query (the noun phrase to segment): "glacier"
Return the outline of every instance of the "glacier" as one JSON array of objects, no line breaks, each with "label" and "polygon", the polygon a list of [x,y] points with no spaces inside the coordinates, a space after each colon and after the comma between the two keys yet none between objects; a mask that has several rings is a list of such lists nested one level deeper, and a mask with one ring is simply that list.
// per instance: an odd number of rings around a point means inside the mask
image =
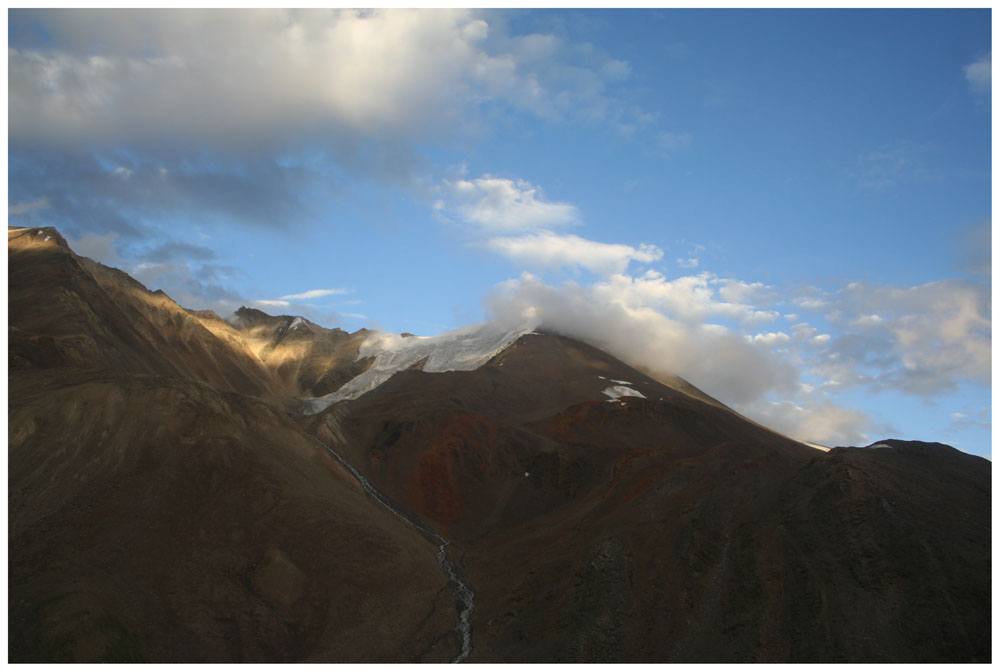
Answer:
[{"label": "glacier", "polygon": [[319,413],[338,401],[354,399],[376,388],[398,372],[410,368],[426,358],[422,370],[426,372],[469,371],[479,368],[523,335],[534,332],[534,325],[525,324],[514,327],[485,322],[467,326],[434,337],[406,336],[390,333],[378,333],[370,335],[361,346],[357,358],[375,357],[375,361],[367,370],[349,381],[336,391],[323,396],[303,399],[304,413],[308,415]]}]

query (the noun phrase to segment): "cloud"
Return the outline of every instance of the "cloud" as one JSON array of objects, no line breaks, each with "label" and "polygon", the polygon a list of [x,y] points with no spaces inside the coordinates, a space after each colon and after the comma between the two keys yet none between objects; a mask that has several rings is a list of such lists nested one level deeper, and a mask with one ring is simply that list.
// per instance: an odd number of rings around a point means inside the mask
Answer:
[{"label": "cloud", "polygon": [[961,270],[984,279],[992,279],[992,221],[988,219],[978,224],[970,227],[960,234],[960,243],[958,266]]},{"label": "cloud", "polygon": [[546,201],[540,188],[526,181],[485,176],[472,180],[446,181],[444,185],[445,197],[435,205],[440,212],[453,213],[461,220],[485,231],[498,232],[533,231],[579,224],[579,210],[573,204]]},{"label": "cloud", "polygon": [[333,288],[331,289],[312,289],[301,293],[282,296],[281,299],[286,300],[304,300],[318,298],[333,295],[338,295],[350,293],[349,289]]},{"label": "cloud", "polygon": [[39,210],[45,209],[51,207],[47,198],[40,198],[33,201],[16,203],[8,206],[8,212],[9,216],[21,216]]},{"label": "cloud", "polygon": [[213,250],[203,247],[183,242],[172,241],[159,244],[141,256],[146,262],[163,262],[174,259],[181,258],[203,261],[215,260],[216,255]]},{"label": "cloud", "polygon": [[693,140],[693,136],[689,133],[659,132],[656,137],[658,147],[661,153],[665,158],[668,157],[680,149],[688,149],[692,144]]},{"label": "cloud", "polygon": [[[14,204],[50,198],[46,221],[72,234],[117,232],[121,237],[143,238],[174,216],[192,216],[204,227],[220,219],[236,225],[285,230],[326,221],[332,204],[371,198],[371,185],[421,191],[424,184],[438,182],[423,149],[461,138],[480,138],[487,122],[523,114],[561,122],[617,126],[650,115],[621,103],[615,88],[630,77],[630,65],[590,45],[547,34],[510,34],[504,14],[461,10],[13,10],[9,50],[9,189]],[[579,220],[575,207],[545,201],[526,184],[477,183],[482,202],[461,203],[473,220],[502,227],[526,216],[525,229],[564,226]]]},{"label": "cloud", "polygon": [[887,146],[858,155],[854,166],[849,172],[860,187],[876,191],[880,191],[906,184],[927,179],[929,174],[921,158],[923,148],[907,143],[902,143],[897,145]]},{"label": "cloud", "polygon": [[747,337],[750,342],[759,343],[770,348],[773,347],[787,344],[791,341],[791,337],[786,332],[768,332],[766,333],[758,333],[751,337],[748,335]]},{"label": "cloud", "polygon": [[950,424],[946,431],[950,434],[971,430],[985,430],[990,431],[992,426],[990,410],[987,406],[973,411],[966,409],[962,412],[954,412],[949,415]]},{"label": "cloud", "polygon": [[470,111],[495,102],[554,120],[578,117],[600,121],[614,116],[617,105],[607,88],[629,76],[629,65],[587,45],[575,45],[551,34],[505,35],[503,23],[473,10],[216,10],[46,11],[20,12],[16,17],[36,21],[51,37],[50,46],[13,44],[9,52],[10,131],[12,139],[64,144],[114,141],[141,144],[191,141],[226,150],[281,146],[319,133],[401,140],[442,133],[462,123]]},{"label": "cloud", "polygon": [[835,298],[834,325],[846,329],[832,341],[821,369],[834,380],[843,383],[865,384],[882,389],[893,389],[913,395],[930,395],[952,391],[965,380],[989,386],[991,373],[991,342],[990,287],[953,278],[910,287],[895,287],[866,282],[850,283],[839,291]]},{"label": "cloud", "polygon": [[699,265],[699,259],[694,257],[687,258],[677,258],[674,262],[681,268],[697,268]]},{"label": "cloud", "polygon": [[[612,300],[634,307],[649,306],[662,311],[674,319],[694,323],[703,322],[710,318],[730,320],[742,325],[752,326],[769,323],[779,318],[780,313],[738,301],[726,300],[726,296],[738,298],[740,282],[729,279],[721,279],[709,272],[669,279],[660,272],[651,269],[639,276],[618,274],[595,286],[595,291]],[[765,288],[761,284],[757,290]]]},{"label": "cloud", "polygon": [[650,305],[636,301],[628,279],[586,287],[571,283],[559,286],[546,285],[528,274],[498,285],[487,301],[488,311],[493,319],[506,324],[534,320],[543,328],[586,340],[631,364],[643,366],[656,372],[682,376],[703,390],[732,404],[755,400],[772,391],[792,391],[796,384],[796,373],[793,367],[759,347],[747,342],[739,333],[720,325],[678,321]]},{"label": "cloud", "polygon": [[963,68],[965,78],[974,91],[982,93],[989,93],[991,90],[991,52]]},{"label": "cloud", "polygon": [[282,300],[273,300],[260,299],[252,301],[253,305],[269,308],[287,308],[292,304],[288,301]]},{"label": "cloud", "polygon": [[535,267],[548,267],[583,268],[604,276],[623,272],[631,261],[651,263],[662,258],[662,251],[654,245],[642,244],[637,248],[629,245],[601,243],[570,234],[564,235],[545,231],[518,237],[498,237],[489,240],[486,244],[489,248],[518,262]]},{"label": "cloud", "polygon": [[740,412],[781,433],[796,439],[832,447],[839,446],[863,446],[871,443],[871,434],[882,429],[868,414],[827,401],[815,403],[806,402],[802,404],[791,401],[771,401],[763,400],[740,406]]}]

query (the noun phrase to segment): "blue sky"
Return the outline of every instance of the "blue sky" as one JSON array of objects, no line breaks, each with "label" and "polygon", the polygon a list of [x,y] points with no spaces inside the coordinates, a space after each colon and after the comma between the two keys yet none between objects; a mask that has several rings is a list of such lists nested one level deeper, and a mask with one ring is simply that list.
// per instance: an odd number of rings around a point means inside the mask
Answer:
[{"label": "blue sky", "polygon": [[119,267],[186,306],[226,314],[245,304],[276,314],[301,314],[323,325],[435,334],[474,322],[525,318],[596,342],[632,363],[679,374],[752,418],[803,439],[834,445],[861,444],[888,436],[939,441],[990,456],[991,280],[991,13],[981,10],[787,10],[162,12],[13,10],[8,13],[8,223],[58,226],[78,252]]}]

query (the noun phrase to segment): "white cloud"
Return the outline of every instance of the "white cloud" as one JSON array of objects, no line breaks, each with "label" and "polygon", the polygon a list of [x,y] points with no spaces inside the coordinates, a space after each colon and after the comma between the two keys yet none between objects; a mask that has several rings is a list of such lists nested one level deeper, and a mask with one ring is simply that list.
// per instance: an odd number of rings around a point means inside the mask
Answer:
[{"label": "white cloud", "polygon": [[535,319],[545,328],[589,341],[627,362],[662,373],[680,375],[707,392],[730,404],[753,401],[772,391],[791,393],[796,389],[796,372],[786,361],[746,341],[739,333],[721,325],[672,319],[660,309],[640,299],[630,279],[622,276],[587,287],[571,283],[557,287],[547,285],[525,273],[520,278],[501,283],[488,299],[489,312],[497,321],[519,323],[528,318]]},{"label": "white cloud", "polygon": [[911,287],[894,287],[865,282],[851,283],[839,292],[836,300],[838,324],[849,329],[830,342],[830,351],[839,361],[826,363],[866,368],[869,382],[879,387],[888,387],[912,394],[927,395],[950,390],[964,380],[989,385],[991,370],[991,337],[990,290],[989,286],[958,280],[944,280]]},{"label": "white cloud", "polygon": [[751,342],[760,344],[766,347],[773,347],[787,344],[791,341],[791,337],[786,332],[768,332],[766,333],[759,333],[750,338]]},{"label": "white cloud", "polygon": [[992,425],[991,418],[991,410],[988,406],[973,410],[968,408],[963,412],[954,412],[949,415],[950,424],[947,431],[950,435],[960,431],[975,430],[991,430]]},{"label": "white cloud", "polygon": [[252,301],[253,305],[269,308],[285,308],[291,305],[290,301],[280,300],[272,300],[261,299]]},{"label": "white cloud", "polygon": [[323,297],[333,295],[338,295],[350,293],[349,289],[333,288],[331,289],[314,289],[296,294],[291,294],[279,297],[284,300],[305,300]]},{"label": "white cloud", "polygon": [[553,119],[615,120],[627,113],[609,92],[608,86],[629,76],[629,66],[588,45],[576,45],[554,35],[507,36],[500,21],[489,22],[483,13],[463,10],[195,10],[38,11],[32,15],[60,48],[9,49],[10,138],[60,144],[104,141],[189,140],[216,148],[264,146],[294,139],[297,134],[326,133],[350,144],[358,136],[387,140],[426,139],[428,133],[448,133],[468,122],[470,112],[493,102]]},{"label": "white cloud", "polygon": [[437,203],[437,210],[453,213],[464,222],[478,227],[486,231],[501,232],[534,231],[579,224],[579,212],[573,204],[547,201],[539,188],[524,180],[514,180],[486,175],[473,180],[461,180],[445,182],[445,199]]},{"label": "white cloud", "polygon": [[623,272],[632,260],[650,264],[662,257],[662,251],[654,245],[641,244],[638,248],[629,245],[601,243],[570,234],[564,235],[544,231],[519,237],[500,237],[489,240],[486,245],[495,251],[519,262],[536,267],[581,267],[602,275]]},{"label": "white cloud", "polygon": [[677,258],[675,262],[679,268],[695,268],[699,266],[699,258],[690,257],[688,258]]},{"label": "white cloud", "polygon": [[632,306],[652,306],[677,319],[692,322],[702,322],[711,317],[729,319],[745,325],[758,325],[774,321],[781,315],[774,310],[762,310],[748,304],[725,300],[721,292],[734,287],[734,280],[720,279],[710,272],[703,272],[697,275],[684,276],[669,280],[661,273],[652,269],[637,277],[620,274],[612,276],[607,282],[595,286],[595,290]]},{"label": "white cloud", "polygon": [[966,79],[974,90],[987,93],[991,91],[991,52],[971,64],[964,66],[964,74]]},{"label": "white cloud", "polygon": [[739,405],[738,411],[781,433],[801,441],[808,441],[828,446],[867,446],[871,440],[869,432],[877,431],[878,427],[871,417],[860,411],[844,407],[828,401],[796,403],[792,401],[773,401],[762,400],[747,404]]},{"label": "white cloud", "polygon": [[862,329],[870,327],[875,327],[879,325],[883,322],[882,318],[876,314],[869,315],[863,315],[848,323],[852,328]]}]

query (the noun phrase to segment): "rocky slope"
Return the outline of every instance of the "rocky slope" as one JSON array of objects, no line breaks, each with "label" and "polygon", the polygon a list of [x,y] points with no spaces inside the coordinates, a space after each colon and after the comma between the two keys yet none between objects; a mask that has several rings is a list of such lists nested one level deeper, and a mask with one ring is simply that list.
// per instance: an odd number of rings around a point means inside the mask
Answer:
[{"label": "rocky slope", "polygon": [[[655,380],[589,345],[552,333],[486,334],[476,328],[440,339],[448,357],[432,341],[406,343],[406,355],[367,346],[369,334],[330,330],[293,316],[271,316],[245,307],[226,320],[208,312],[190,312],[118,271],[74,255],[52,228],[9,231],[9,648],[11,661],[617,661],[985,661],[990,659],[990,463],[942,445],[888,440],[866,447],[818,451],[747,421],[681,379]],[[393,373],[363,393],[334,395],[369,370]],[[328,400],[304,415],[302,399],[327,395]]]}]

